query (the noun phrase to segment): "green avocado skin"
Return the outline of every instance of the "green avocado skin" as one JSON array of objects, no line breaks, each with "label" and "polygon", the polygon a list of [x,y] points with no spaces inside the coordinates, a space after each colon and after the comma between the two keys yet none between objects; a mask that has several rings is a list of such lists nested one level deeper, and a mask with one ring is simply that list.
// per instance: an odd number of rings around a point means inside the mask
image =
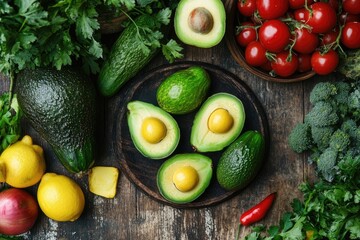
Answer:
[{"label": "green avocado skin", "polygon": [[242,189],[250,183],[254,179],[262,165],[263,159],[264,158],[265,144],[264,138],[260,132],[250,130],[245,132],[226,149],[223,153],[220,158],[217,166],[216,173],[217,179],[221,187],[225,189],[230,191]]},{"label": "green avocado skin", "polygon": [[78,173],[86,171],[93,165],[94,161],[96,114],[96,93],[94,83],[86,78],[79,72],[69,69],[63,69],[60,71],[52,69],[36,69],[32,70],[24,70],[17,75],[15,91],[18,95],[19,104],[25,116],[36,131],[50,144],[56,155],[67,170],[74,173]]},{"label": "green avocado skin", "polygon": [[189,113],[198,108],[205,99],[208,93],[210,87],[211,81],[210,77],[206,70],[199,66],[193,66],[182,70],[180,70],[167,77],[160,85],[158,88],[156,98],[157,96],[157,101],[160,107],[166,111],[173,114],[184,114]]}]

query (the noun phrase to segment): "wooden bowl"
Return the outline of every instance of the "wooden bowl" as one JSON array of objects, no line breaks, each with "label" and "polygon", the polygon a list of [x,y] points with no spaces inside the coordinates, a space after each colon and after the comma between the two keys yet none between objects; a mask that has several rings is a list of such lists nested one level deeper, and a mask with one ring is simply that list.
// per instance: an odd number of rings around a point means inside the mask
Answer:
[{"label": "wooden bowl", "polygon": [[123,29],[122,23],[128,19],[127,15],[122,12],[123,11],[113,9],[109,9],[105,8],[107,9],[100,9],[99,12],[98,21],[100,25],[100,30],[101,34],[112,34],[121,32]]},{"label": "wooden bowl", "polygon": [[254,67],[247,64],[245,60],[244,54],[244,50],[238,45],[236,41],[235,34],[236,23],[239,16],[236,3],[237,3],[237,0],[228,0],[225,2],[225,6],[227,14],[227,26],[225,39],[228,47],[233,57],[241,67],[242,67],[253,74],[265,80],[275,82],[281,82],[286,83],[304,81],[315,75],[315,72],[311,71],[303,73],[296,73],[288,77],[282,77],[278,76],[274,77],[267,72],[259,68]]}]

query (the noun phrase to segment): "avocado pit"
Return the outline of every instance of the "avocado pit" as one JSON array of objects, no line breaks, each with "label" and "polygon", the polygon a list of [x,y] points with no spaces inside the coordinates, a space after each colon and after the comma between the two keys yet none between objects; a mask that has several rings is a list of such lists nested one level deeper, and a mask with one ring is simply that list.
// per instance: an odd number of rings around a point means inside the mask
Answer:
[{"label": "avocado pit", "polygon": [[212,15],[210,11],[203,7],[198,7],[191,11],[188,18],[188,24],[190,28],[191,29],[195,32],[197,33],[206,34],[210,32],[213,28],[214,24],[214,20]]},{"label": "avocado pit", "polygon": [[187,192],[193,189],[198,183],[199,179],[198,172],[191,166],[185,166],[178,168],[174,173],[173,178],[173,182],[175,186],[179,191],[183,192]]}]

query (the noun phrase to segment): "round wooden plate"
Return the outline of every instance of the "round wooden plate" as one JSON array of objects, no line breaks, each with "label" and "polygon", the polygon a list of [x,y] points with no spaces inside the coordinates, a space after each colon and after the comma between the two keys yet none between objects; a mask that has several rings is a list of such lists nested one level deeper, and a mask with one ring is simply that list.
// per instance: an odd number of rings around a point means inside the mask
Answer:
[{"label": "round wooden plate", "polygon": [[[165,160],[152,160],[142,156],[136,149],[133,144],[131,139],[127,122],[127,103],[132,100],[139,100],[152,103],[157,105],[156,96],[156,91],[161,82],[168,76],[177,71],[196,65],[200,66],[207,70],[211,78],[212,82],[210,88],[209,96],[218,92],[226,92],[235,95],[243,102],[246,114],[246,118],[243,131],[250,130],[256,130],[262,133],[266,140],[266,149],[268,149],[269,137],[267,121],[266,116],[260,103],[249,87],[240,79],[233,74],[213,65],[201,62],[180,62],[172,64],[160,66],[141,76],[135,78],[118,93],[117,97],[120,99],[114,113],[113,140],[116,157],[120,160],[120,166],[123,173],[139,188],[156,200],[174,207],[183,208],[205,207],[216,204],[229,198],[240,192],[238,191],[227,191],[221,188],[216,179],[215,175],[217,163],[222,151],[211,153],[202,153],[212,158],[214,173],[210,185],[200,197],[191,203],[181,204],[175,204],[168,201],[161,196],[157,188],[156,177],[158,169]],[[191,146],[189,140],[191,127],[196,111],[185,115],[173,115],[179,125],[181,133],[180,143],[173,154],[182,153],[189,153],[194,151]]]}]

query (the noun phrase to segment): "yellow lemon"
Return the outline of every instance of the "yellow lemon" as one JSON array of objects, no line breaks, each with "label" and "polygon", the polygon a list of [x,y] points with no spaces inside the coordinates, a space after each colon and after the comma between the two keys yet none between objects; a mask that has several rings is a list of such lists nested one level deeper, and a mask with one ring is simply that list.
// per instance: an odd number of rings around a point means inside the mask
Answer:
[{"label": "yellow lemon", "polygon": [[3,151],[0,157],[0,181],[2,180],[14,187],[19,188],[25,188],[34,185],[39,182],[45,171],[45,167],[46,167],[43,150],[40,146],[34,145],[31,137],[27,135],[19,141],[11,145]]},{"label": "yellow lemon", "polygon": [[85,203],[85,198],[82,190],[78,184],[73,180],[67,176],[53,173],[45,173],[42,178],[39,185],[37,193],[37,197],[39,205],[44,214],[48,217],[54,220],[59,221],[74,221],[78,219],[81,215],[84,209]]}]

